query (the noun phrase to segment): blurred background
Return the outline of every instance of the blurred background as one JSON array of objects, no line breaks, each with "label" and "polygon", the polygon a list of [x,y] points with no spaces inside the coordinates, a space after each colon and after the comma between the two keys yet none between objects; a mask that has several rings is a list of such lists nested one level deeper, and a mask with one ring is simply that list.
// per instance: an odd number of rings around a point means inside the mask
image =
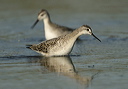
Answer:
[{"label": "blurred background", "polygon": [[[67,26],[73,28],[77,28],[84,24],[88,25],[93,29],[93,33],[102,41],[101,43],[96,40],[91,36],[83,36],[81,37],[83,41],[75,45],[75,46],[71,54],[77,54],[82,56],[78,58],[76,57],[71,58],[75,64],[77,68],[79,73],[84,74],[87,70],[91,75],[99,70],[104,72],[94,80],[93,84],[91,89],[100,89],[98,88],[111,89],[109,88],[115,89],[119,88],[122,89],[126,89],[128,80],[128,72],[126,72],[128,63],[128,6],[128,0],[62,0],[64,1],[56,0],[0,0],[0,61],[1,61],[0,65],[3,67],[0,71],[0,76],[4,79],[0,81],[1,85],[1,89],[4,88],[8,88],[5,83],[12,85],[12,88],[14,89],[13,84],[16,84],[18,79],[12,78],[8,81],[7,73],[9,73],[18,77],[19,77],[17,70],[19,70],[21,74],[27,72],[23,70],[27,67],[31,67],[30,63],[26,62],[30,59],[26,56],[39,56],[39,54],[25,48],[25,44],[35,44],[40,42],[45,39],[44,36],[43,23],[41,20],[34,29],[30,28],[36,20],[37,16],[41,9],[45,9],[50,13],[51,21],[60,25]],[[22,77],[21,80],[30,77],[29,82],[31,83],[31,89],[35,89],[33,84],[35,84],[35,79],[40,80],[41,74],[40,77],[34,75],[29,77],[29,72],[27,77]],[[31,69],[34,73],[37,72],[38,67],[34,65]],[[87,65],[93,65],[95,66],[94,70],[92,67],[92,70],[88,69]],[[8,72],[8,69],[11,65],[10,71],[13,71],[15,68],[15,72]],[[62,89],[66,89],[68,88],[62,85]],[[32,74],[29,69],[26,71],[30,72],[30,76]],[[110,79],[109,83],[104,80]],[[28,89],[27,84],[24,88]],[[49,80],[49,76],[45,78]],[[66,81],[66,80],[62,78],[62,81]],[[11,84],[12,80],[16,80]],[[76,83],[71,85],[76,86]],[[71,89],[75,89],[74,87],[70,88]],[[13,65],[14,62],[17,65]],[[20,85],[16,85],[18,86],[21,88]],[[25,64],[25,66],[20,64]],[[16,66],[20,66],[20,68]],[[34,70],[32,69],[34,66]],[[53,78],[52,76],[53,80],[56,80]],[[54,88],[57,89],[57,87]],[[39,64],[34,64],[37,65]]]}]

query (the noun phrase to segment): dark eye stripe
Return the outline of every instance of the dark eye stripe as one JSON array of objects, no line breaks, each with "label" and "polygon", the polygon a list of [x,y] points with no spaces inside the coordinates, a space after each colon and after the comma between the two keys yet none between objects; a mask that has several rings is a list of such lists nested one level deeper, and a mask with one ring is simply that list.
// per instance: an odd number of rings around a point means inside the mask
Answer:
[{"label": "dark eye stripe", "polygon": [[41,14],[42,17],[44,14]]}]

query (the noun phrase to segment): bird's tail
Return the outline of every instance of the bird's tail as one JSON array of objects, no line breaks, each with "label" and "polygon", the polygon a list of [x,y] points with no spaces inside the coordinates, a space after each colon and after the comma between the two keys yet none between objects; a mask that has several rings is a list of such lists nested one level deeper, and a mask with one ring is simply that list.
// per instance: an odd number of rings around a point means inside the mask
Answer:
[{"label": "bird's tail", "polygon": [[33,45],[28,44],[27,43],[26,48],[31,49],[30,47]]}]

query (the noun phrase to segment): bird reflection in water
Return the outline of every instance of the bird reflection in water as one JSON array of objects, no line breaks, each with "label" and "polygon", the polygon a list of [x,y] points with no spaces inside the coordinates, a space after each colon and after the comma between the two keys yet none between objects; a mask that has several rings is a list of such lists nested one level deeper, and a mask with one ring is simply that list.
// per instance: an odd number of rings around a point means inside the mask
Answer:
[{"label": "bird reflection in water", "polygon": [[[88,86],[89,83],[92,79],[92,77],[90,76],[83,77],[79,75],[76,71],[72,61],[70,57],[69,56],[66,56],[62,57],[43,57],[39,60],[35,62],[41,63],[40,64],[40,66],[44,66],[44,67],[51,72],[55,72],[62,75],[67,76],[71,78],[76,80],[76,81],[80,83]],[[42,69],[43,71],[44,69],[45,68]]]}]

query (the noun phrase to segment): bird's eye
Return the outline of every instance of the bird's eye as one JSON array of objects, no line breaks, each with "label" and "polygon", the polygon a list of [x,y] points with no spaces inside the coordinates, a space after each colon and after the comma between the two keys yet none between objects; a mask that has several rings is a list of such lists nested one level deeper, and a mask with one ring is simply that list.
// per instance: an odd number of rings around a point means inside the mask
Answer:
[{"label": "bird's eye", "polygon": [[89,29],[86,30],[89,31]]},{"label": "bird's eye", "polygon": [[44,14],[41,14],[42,17]]}]

